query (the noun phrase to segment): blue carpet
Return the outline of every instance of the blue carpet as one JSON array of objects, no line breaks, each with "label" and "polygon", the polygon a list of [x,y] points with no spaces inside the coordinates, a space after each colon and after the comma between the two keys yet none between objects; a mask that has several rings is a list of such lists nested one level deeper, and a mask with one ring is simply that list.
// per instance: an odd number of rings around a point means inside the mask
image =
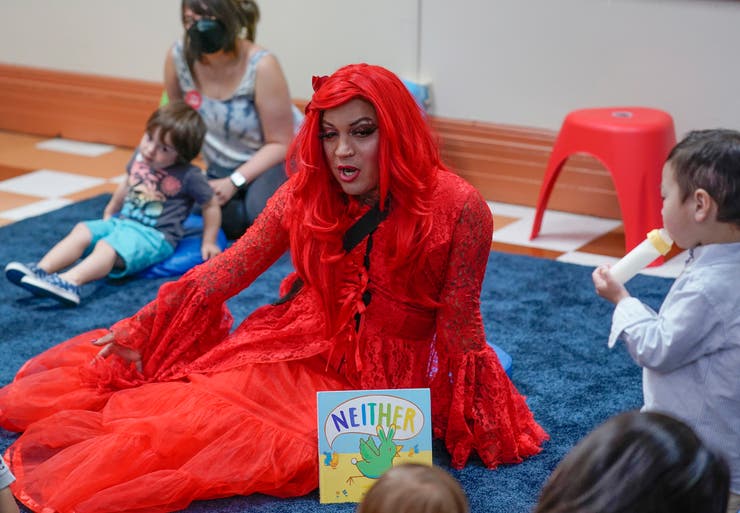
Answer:
[{"label": "blue carpet", "polygon": [[[482,313],[488,337],[513,357],[512,379],[525,396],[537,419],[551,436],[542,453],[518,465],[505,466],[493,471],[485,469],[475,457],[463,471],[451,471],[461,482],[468,495],[473,513],[491,512],[524,513],[531,511],[542,483],[566,452],[596,425],[618,412],[639,407],[642,399],[640,370],[632,363],[622,345],[610,351],[606,345],[613,306],[594,295],[589,268],[547,260],[492,252],[482,295]],[[167,279],[134,279],[122,282],[104,280],[83,288],[83,303],[77,308],[63,308],[52,300],[34,298],[0,278],[0,384],[8,383],[25,360],[54,344],[83,331],[106,326],[136,311],[155,296],[158,286]],[[109,196],[101,196],[44,215],[0,228],[0,266],[11,260],[35,261],[80,220],[99,217]],[[290,500],[255,496],[196,502],[185,511],[231,513],[245,511],[264,513],[328,512],[341,513],[354,511],[354,504],[319,505],[317,492]],[[229,303],[236,320],[244,317],[257,306],[276,299],[277,286],[291,265],[285,256],[252,286]],[[638,275],[628,284],[631,292],[657,310],[673,280]],[[440,443],[434,445],[434,462],[448,469],[449,457]],[[17,435],[0,429],[0,451],[12,443]]]}]

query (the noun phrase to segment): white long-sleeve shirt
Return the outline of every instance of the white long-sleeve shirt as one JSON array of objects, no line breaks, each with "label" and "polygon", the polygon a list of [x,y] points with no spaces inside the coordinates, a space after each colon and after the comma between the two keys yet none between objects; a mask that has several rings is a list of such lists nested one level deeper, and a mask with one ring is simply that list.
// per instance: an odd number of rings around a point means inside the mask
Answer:
[{"label": "white long-sleeve shirt", "polygon": [[5,488],[15,481],[15,477],[10,470],[5,464],[2,457],[0,457],[0,490]]},{"label": "white long-sleeve shirt", "polygon": [[731,467],[731,491],[740,494],[740,242],[696,247],[682,274],[675,281],[657,314],[652,309],[635,298],[629,297],[619,302],[613,314],[610,342],[618,338],[624,341],[634,361],[643,368],[644,410],[666,412],[690,424],[707,444],[724,453]]}]

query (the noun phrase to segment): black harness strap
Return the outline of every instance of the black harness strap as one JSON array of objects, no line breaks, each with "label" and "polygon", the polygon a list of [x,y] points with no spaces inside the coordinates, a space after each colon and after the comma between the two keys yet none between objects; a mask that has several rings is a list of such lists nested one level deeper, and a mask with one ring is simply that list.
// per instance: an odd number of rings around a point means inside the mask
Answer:
[{"label": "black harness strap", "polygon": [[350,251],[362,241],[366,237],[373,233],[381,222],[387,217],[388,210],[381,211],[377,205],[367,212],[348,229],[343,238],[343,247],[346,252]]},{"label": "black harness strap", "polygon": [[[381,212],[377,204],[351,225],[345,233],[343,239],[343,249],[348,253],[362,241],[365,237],[369,237],[364,259],[365,268],[369,270],[369,256],[372,245],[372,234],[383,220],[387,217],[388,209]],[[278,305],[286,302],[293,298],[303,286],[303,281],[298,277],[293,283],[287,294],[276,301],[273,305]],[[363,295],[363,301],[366,306],[370,303],[371,295],[369,291],[365,291]],[[359,313],[355,320],[359,325]]]}]

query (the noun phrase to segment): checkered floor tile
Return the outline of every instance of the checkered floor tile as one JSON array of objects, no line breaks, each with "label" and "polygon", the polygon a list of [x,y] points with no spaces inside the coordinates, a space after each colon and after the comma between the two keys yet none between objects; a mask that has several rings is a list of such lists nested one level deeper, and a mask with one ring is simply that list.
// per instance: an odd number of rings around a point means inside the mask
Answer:
[{"label": "checkered floor tile", "polygon": [[[104,192],[112,192],[123,177],[131,153],[131,149],[59,139],[49,139],[28,135],[0,131],[0,226],[32,216],[38,215]],[[530,255],[589,266],[616,262],[624,253],[624,238],[620,221],[547,210],[545,214],[540,234],[535,240],[529,240],[534,213],[534,208],[497,202],[488,202],[496,225],[491,248],[501,251]],[[643,273],[674,278],[682,268],[685,256],[676,251],[664,265],[647,269]]]}]

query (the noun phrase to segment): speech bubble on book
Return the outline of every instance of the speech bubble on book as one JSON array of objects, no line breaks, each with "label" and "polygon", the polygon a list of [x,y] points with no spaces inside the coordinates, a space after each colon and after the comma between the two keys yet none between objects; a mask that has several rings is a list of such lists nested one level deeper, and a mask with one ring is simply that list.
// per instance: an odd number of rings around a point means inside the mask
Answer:
[{"label": "speech bubble on book", "polygon": [[333,444],[338,436],[349,433],[360,434],[376,435],[378,426],[382,426],[387,434],[389,426],[395,426],[394,440],[405,440],[413,438],[420,433],[424,425],[425,419],[422,410],[415,404],[409,400],[391,395],[383,395],[373,394],[353,398],[338,405],[325,417],[324,432],[329,446],[333,448]]}]

